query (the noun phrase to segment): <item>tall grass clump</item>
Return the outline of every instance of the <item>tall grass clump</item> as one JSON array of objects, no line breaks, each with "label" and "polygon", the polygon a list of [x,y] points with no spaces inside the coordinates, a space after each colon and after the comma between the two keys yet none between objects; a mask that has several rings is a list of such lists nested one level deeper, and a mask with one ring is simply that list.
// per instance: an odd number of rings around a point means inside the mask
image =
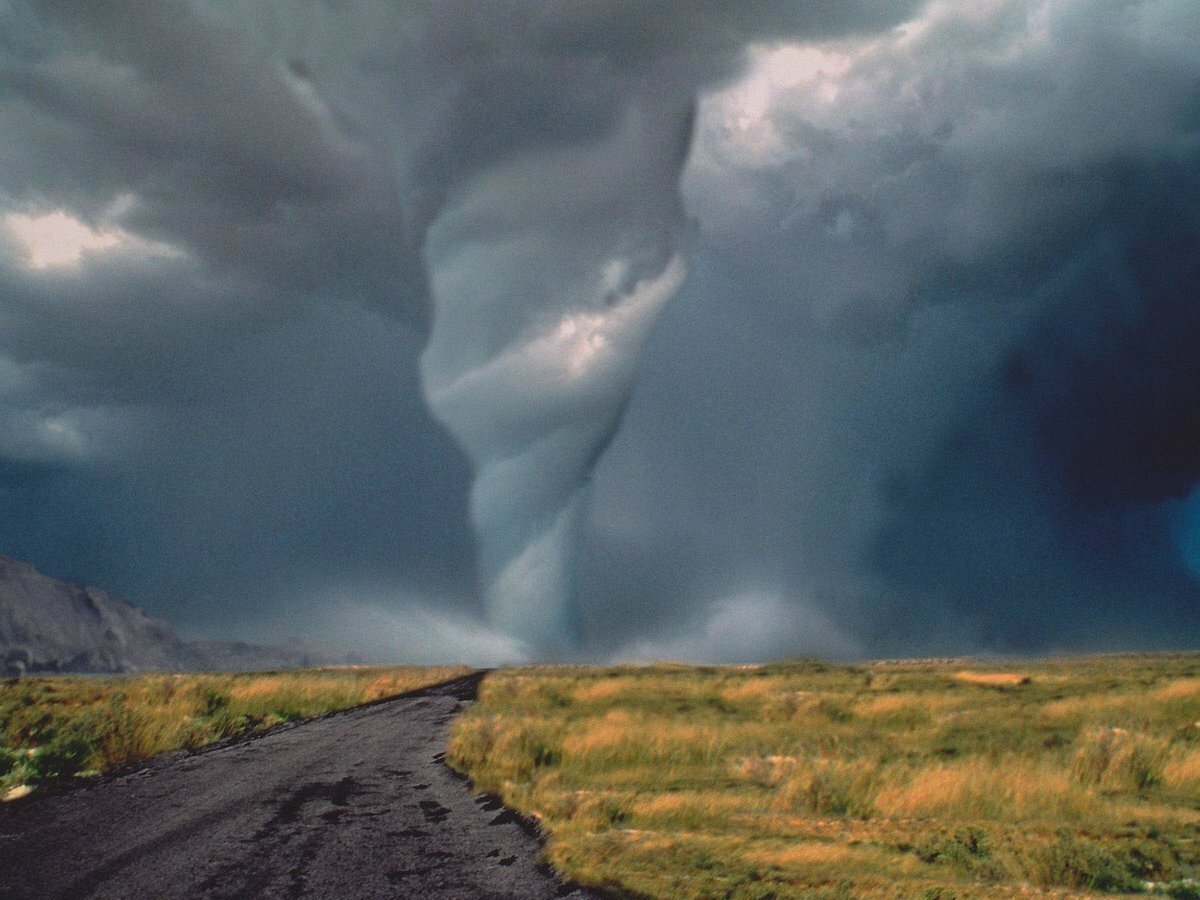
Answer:
[{"label": "tall grass clump", "polygon": [[1162,783],[1167,747],[1166,740],[1118,727],[1087,728],[1079,735],[1071,772],[1080,783],[1113,793],[1145,792]]}]

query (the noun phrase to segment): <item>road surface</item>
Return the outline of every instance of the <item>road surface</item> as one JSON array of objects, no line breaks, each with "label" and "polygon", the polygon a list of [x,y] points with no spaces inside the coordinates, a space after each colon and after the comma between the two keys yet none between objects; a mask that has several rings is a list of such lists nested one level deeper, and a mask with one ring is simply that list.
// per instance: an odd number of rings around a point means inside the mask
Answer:
[{"label": "road surface", "polygon": [[239,742],[153,762],[137,770],[0,805],[0,898],[422,898],[538,898],[594,896],[561,883],[537,861],[538,841],[516,817],[491,800],[471,796],[467,783],[442,763],[451,720],[476,693],[482,672],[399,698],[334,714]]}]

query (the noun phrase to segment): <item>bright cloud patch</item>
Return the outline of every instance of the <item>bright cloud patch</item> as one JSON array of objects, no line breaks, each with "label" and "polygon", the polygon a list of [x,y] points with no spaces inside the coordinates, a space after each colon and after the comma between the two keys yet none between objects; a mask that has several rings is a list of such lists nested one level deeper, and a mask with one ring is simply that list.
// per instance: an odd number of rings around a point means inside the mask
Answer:
[{"label": "bright cloud patch", "polygon": [[94,456],[94,450],[91,432],[104,427],[104,413],[97,411],[73,410],[55,414],[32,410],[0,411],[0,453],[17,459],[49,461],[77,461]]},{"label": "bright cloud patch", "polygon": [[117,252],[123,252],[149,256],[179,256],[180,251],[164,243],[144,240],[110,224],[95,229],[61,209],[37,216],[10,212],[4,219],[5,228],[21,249],[28,267],[35,270],[74,267],[79,265],[85,257]]},{"label": "bright cloud patch", "polygon": [[676,660],[690,662],[725,663],[763,662],[784,657],[804,654],[848,658],[862,656],[862,647],[846,634],[821,610],[771,594],[748,592],[729,597],[713,605],[704,621],[695,624],[691,631],[666,640],[643,640],[632,643],[617,654],[617,660],[634,661]]},{"label": "bright cloud patch", "polygon": [[699,141],[691,168],[719,170],[728,165],[751,168],[781,165],[809,151],[795,146],[779,128],[775,118],[775,107],[781,94],[791,91],[805,91],[822,103],[834,103],[840,94],[842,79],[854,62],[854,54],[823,46],[783,44],[757,47],[750,52],[750,65],[745,76],[732,86],[708,96],[702,103],[701,111],[707,140]]},{"label": "bright cloud patch", "polygon": [[528,659],[528,648],[510,635],[493,628],[473,617],[439,609],[437,604],[406,598],[397,600],[390,590],[342,590],[325,599],[309,613],[317,625],[310,637],[329,642],[332,638],[368,661],[404,660],[413,664],[438,664],[460,662],[471,665],[490,666],[521,663]]}]

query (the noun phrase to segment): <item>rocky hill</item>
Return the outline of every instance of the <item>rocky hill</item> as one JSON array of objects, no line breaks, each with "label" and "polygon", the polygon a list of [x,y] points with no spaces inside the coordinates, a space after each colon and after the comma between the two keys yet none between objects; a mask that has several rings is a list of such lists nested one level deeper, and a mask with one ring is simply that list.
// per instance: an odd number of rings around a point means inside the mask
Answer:
[{"label": "rocky hill", "polygon": [[0,664],[8,675],[42,672],[79,672],[96,673],[267,669],[326,664],[346,661],[296,642],[278,646],[210,641],[182,641],[165,621],[153,617],[126,601],[99,590],[43,575],[30,564],[0,556]]}]

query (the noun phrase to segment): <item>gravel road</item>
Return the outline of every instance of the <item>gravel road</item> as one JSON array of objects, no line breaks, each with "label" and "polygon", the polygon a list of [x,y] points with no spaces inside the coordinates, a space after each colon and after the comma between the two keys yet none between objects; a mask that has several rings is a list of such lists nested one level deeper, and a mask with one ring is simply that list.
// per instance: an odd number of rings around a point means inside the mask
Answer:
[{"label": "gravel road", "polygon": [[157,760],[141,769],[0,805],[0,897],[7,898],[430,898],[581,898],[595,895],[563,884],[537,862],[538,841],[515,816],[487,798],[473,797],[466,782],[443,765],[443,754],[452,718],[475,696],[482,672],[391,700],[323,717],[240,742]]}]

